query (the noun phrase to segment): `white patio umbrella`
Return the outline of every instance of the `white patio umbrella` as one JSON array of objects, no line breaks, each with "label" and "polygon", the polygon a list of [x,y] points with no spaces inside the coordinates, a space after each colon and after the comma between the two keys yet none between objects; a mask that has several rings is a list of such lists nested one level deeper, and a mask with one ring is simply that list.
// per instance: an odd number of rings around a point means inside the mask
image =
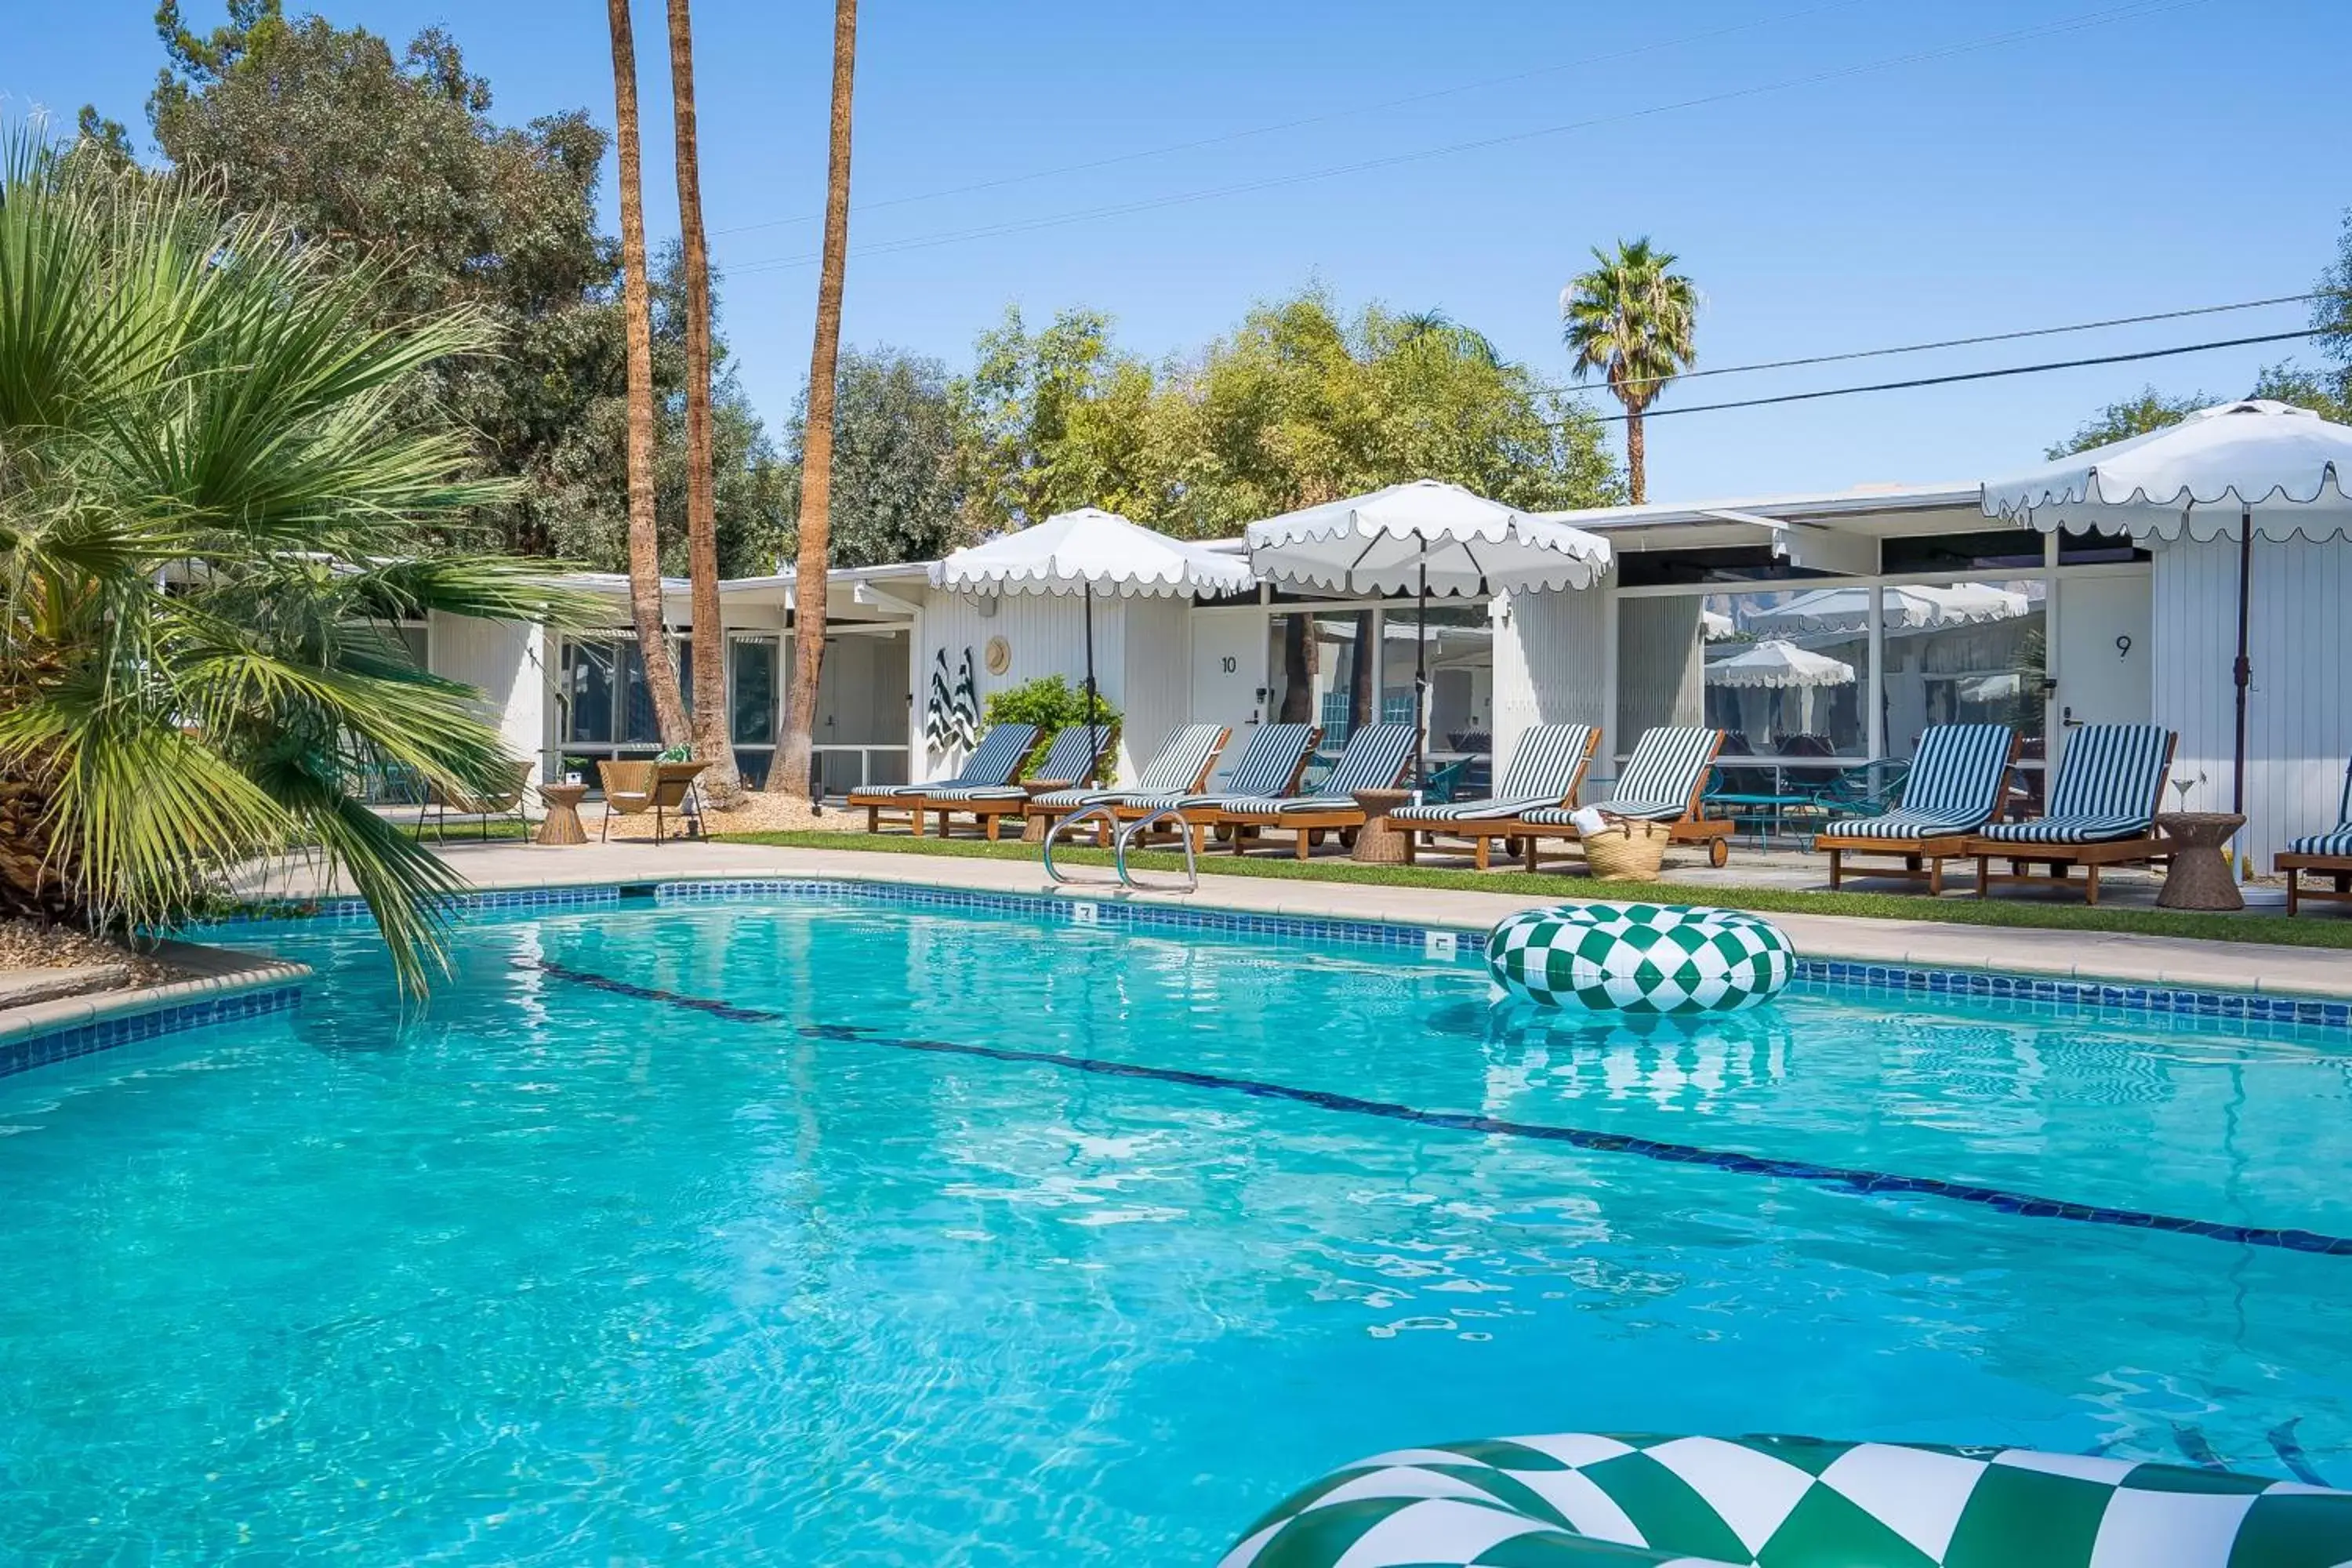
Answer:
[{"label": "white patio umbrella", "polygon": [[1708,662],[1703,670],[1706,684],[1732,689],[1775,689],[1809,688],[1849,684],[1856,679],[1853,665],[1779,639],[1768,639],[1751,645],[1738,654]]},{"label": "white patio umbrella", "polygon": [[[1249,524],[1246,536],[1251,567],[1267,579],[1358,595],[1416,594],[1424,626],[1430,595],[1479,595],[1514,589],[1588,587],[1608,569],[1612,548],[1602,538],[1483,498],[1453,484],[1423,479]],[[1414,777],[1417,784],[1423,773],[1427,677],[1425,636],[1416,637]]]},{"label": "white patio umbrella", "polygon": [[1123,597],[1221,595],[1251,588],[1256,581],[1247,562],[1149,530],[1105,510],[1087,508],[1055,515],[1039,523],[954,552],[931,565],[929,579],[935,587],[974,593],[1078,595],[1084,599],[1087,714],[1092,736],[1097,691],[1094,663],[1092,601],[1097,592]]},{"label": "white patio umbrella", "polygon": [[2073,455],[2008,479],[1985,481],[1980,490],[1983,512],[2045,531],[2122,531],[2137,540],[2235,539],[2239,545],[2233,811],[2243,814],[2247,703],[2252,671],[2248,652],[2249,591],[2253,539],[2284,542],[2298,535],[2317,542],[2352,532],[2352,500],[2345,494],[2345,476],[2352,471],[2352,429],[2305,410],[2271,400],[2246,400],[2200,410],[2172,426]]},{"label": "white patio umbrella", "polygon": [[1700,616],[1703,640],[1712,641],[1727,639],[1737,635],[1738,628],[1731,616],[1702,608]]}]

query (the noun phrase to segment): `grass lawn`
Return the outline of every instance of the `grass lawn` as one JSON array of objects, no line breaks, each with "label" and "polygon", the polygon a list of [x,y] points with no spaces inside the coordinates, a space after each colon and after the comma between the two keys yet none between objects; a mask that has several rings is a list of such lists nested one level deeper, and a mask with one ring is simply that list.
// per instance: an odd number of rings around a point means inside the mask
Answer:
[{"label": "grass lawn", "polygon": [[[2213,914],[1965,897],[1936,899],[1906,894],[1606,882],[1565,874],[1359,864],[1350,860],[1219,856],[1202,858],[1203,874],[1299,879],[1520,894],[1567,899],[1706,904],[1749,910],[1936,921],[2017,929],[2102,931],[2352,950],[2352,919],[2307,916],[2292,921],[2277,915]],[[723,841],[800,847],[968,858],[1035,860],[1036,847],[1017,843],[835,832],[773,832],[720,837]],[[1181,872],[1180,852],[1136,851],[1129,865],[1141,869]],[[1056,861],[1103,866],[1110,858],[1101,850],[1056,847]]]},{"label": "grass lawn", "polygon": [[[509,816],[481,823],[470,818],[452,819],[446,826],[429,818],[423,824],[422,841],[428,844],[449,842],[511,841],[528,841],[536,830],[536,825],[527,825]],[[404,834],[416,831],[414,824],[400,824]]]}]

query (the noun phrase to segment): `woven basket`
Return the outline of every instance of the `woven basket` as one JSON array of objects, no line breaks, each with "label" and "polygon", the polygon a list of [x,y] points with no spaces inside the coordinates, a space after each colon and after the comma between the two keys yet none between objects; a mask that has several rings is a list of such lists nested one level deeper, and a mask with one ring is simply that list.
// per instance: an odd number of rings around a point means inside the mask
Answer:
[{"label": "woven basket", "polygon": [[1603,881],[1642,880],[1655,881],[1660,872],[1665,849],[1672,837],[1671,829],[1663,824],[1612,816],[1601,833],[1584,836],[1582,840],[1591,870]]}]

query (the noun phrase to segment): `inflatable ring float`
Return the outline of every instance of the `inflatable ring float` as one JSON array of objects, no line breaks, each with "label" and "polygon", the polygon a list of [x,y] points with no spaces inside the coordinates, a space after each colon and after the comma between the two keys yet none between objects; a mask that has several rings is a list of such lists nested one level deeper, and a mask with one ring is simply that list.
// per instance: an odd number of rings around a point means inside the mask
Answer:
[{"label": "inflatable ring float", "polygon": [[1576,1433],[1456,1444],[1388,1453],[1331,1473],[1272,1510],[1223,1558],[1222,1568],[2326,1568],[2352,1560],[2352,1492],[2221,1471],[2026,1449],[1837,1442],[1787,1436],[1707,1437]]},{"label": "inflatable ring float", "polygon": [[1528,910],[1501,921],[1490,934],[1486,952],[1492,977],[1507,994],[1543,1006],[1630,1013],[1687,1014],[1741,1010],[1777,995],[1794,975],[1795,948],[1780,928],[1754,915],[1724,909],[1604,902]]}]

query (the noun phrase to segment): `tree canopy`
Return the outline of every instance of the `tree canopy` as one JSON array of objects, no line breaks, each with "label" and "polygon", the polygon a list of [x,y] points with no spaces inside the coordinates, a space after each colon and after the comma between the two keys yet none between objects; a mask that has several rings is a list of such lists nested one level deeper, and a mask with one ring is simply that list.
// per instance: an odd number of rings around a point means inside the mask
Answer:
[{"label": "tree canopy", "polygon": [[1108,319],[1090,311],[1066,310],[1033,334],[1016,309],[978,342],[974,370],[952,385],[962,465],[964,528],[975,535],[1093,503],[1181,537],[1216,537],[1264,516],[1419,477],[1445,479],[1514,505],[1551,509],[1603,504],[1621,494],[1617,471],[1601,439],[1599,422],[1578,403],[1541,391],[1526,367],[1502,361],[1485,340],[1433,313],[1403,316],[1373,304],[1344,316],[1325,293],[1312,289],[1250,310],[1236,331],[1195,354],[1155,366],[1114,346]]},{"label": "tree canopy", "polygon": [[[280,0],[232,0],[226,25],[202,35],[186,26],[177,0],[163,0],[156,19],[167,61],[147,106],[156,144],[173,166],[237,212],[267,215],[302,239],[371,267],[377,319],[388,322],[463,306],[486,324],[485,349],[439,363],[415,392],[472,433],[480,471],[518,482],[479,515],[512,547],[617,568],[625,532],[625,389],[617,244],[594,226],[599,172],[609,135],[582,109],[508,126],[493,119],[489,83],[467,70],[457,41],[437,27],[423,31],[401,49],[362,27],[338,27],[318,16],[286,18]],[[719,535],[730,572],[768,571],[782,524],[777,459],[719,346],[714,426]],[[656,386],[663,406],[666,454],[679,447],[684,375],[682,279],[674,255],[656,282]],[[669,458],[660,490],[665,535],[683,539],[684,468]],[[121,150],[120,129],[85,110],[84,129]]]}]

